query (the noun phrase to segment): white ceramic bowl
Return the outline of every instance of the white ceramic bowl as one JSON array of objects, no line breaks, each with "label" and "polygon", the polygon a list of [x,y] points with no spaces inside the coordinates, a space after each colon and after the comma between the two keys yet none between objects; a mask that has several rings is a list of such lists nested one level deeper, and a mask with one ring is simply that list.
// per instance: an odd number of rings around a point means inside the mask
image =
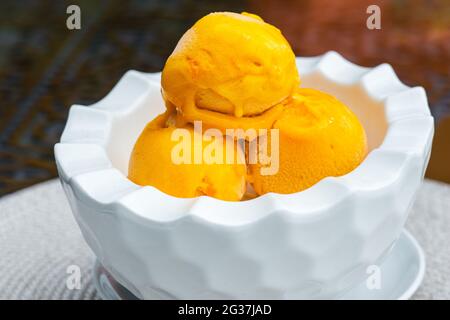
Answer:
[{"label": "white ceramic bowl", "polygon": [[126,178],[129,155],[136,140],[147,122],[164,110],[160,89],[160,75],[129,71],[103,100],[90,106],[75,105],[71,107],[68,121],[60,142],[54,148],[59,175],[73,212],[86,240],[101,262],[117,279],[137,296],[146,299],[187,298],[192,299],[237,298],[251,299],[335,298],[365,278],[367,266],[379,263],[393,245],[400,234],[422,179],[429,158],[433,133],[433,120],[430,114],[424,89],[420,87],[409,88],[399,81],[390,65],[386,64],[370,69],[352,64],[335,52],[329,52],[322,56],[297,59],[303,86],[317,88],[333,94],[348,105],[357,115],[366,129],[370,152],[361,165],[345,176],[325,178],[311,188],[295,194],[283,195],[270,193],[249,201],[227,202],[204,196],[190,199],[175,198],[152,187],[140,187]]}]

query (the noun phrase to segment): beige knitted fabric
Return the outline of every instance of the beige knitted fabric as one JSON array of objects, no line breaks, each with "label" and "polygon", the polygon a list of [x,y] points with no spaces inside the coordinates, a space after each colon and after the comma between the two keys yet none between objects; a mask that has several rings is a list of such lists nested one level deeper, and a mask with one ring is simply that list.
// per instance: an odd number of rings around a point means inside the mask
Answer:
[{"label": "beige knitted fabric", "polygon": [[[52,180],[0,198],[0,299],[99,299],[92,282],[92,271],[94,256],[84,241],[74,220],[62,189],[57,180]],[[450,299],[450,250],[448,244],[450,240],[450,185],[427,180],[420,191],[406,228],[416,237],[425,250],[427,259],[427,269],[424,282],[413,298],[420,299]],[[71,265],[79,266],[81,273],[81,288],[69,290],[66,284],[69,275],[67,271]]]}]

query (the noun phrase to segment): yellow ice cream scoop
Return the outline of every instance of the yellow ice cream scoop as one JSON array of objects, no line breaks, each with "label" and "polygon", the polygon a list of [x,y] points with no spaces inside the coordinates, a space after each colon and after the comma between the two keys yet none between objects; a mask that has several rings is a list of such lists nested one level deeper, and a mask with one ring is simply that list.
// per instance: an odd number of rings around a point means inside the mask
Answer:
[{"label": "yellow ice cream scoop", "polygon": [[[177,128],[172,126],[164,127],[171,116],[166,112],[148,124],[137,140],[131,155],[128,174],[129,179],[139,185],[151,185],[168,194],[178,197],[188,198],[202,195],[206,195],[224,200],[235,201],[241,200],[245,192],[246,184],[246,166],[243,152],[237,143],[226,137],[209,135],[196,131],[189,125],[182,128]],[[234,157],[232,161],[227,162],[227,156]]]},{"label": "yellow ice cream scoop", "polygon": [[264,21],[256,15],[244,13],[219,12],[210,14],[200,19],[182,36],[175,49],[168,59],[162,73],[163,96],[167,103],[173,104],[187,121],[202,120],[207,127],[224,127],[224,121],[229,128],[239,128],[252,127],[256,129],[273,123],[281,108],[270,109],[281,103],[295,91],[300,82],[293,52],[289,44],[278,29]]},{"label": "yellow ice cream scoop", "polygon": [[274,174],[263,175],[261,169],[270,164],[249,164],[250,178],[256,192],[260,195],[270,192],[287,194],[301,191],[311,186],[327,176],[338,176],[346,174],[356,168],[363,160],[367,153],[367,143],[364,129],[355,114],[341,102],[330,95],[314,89],[298,89],[292,98],[290,105],[284,109],[279,118],[275,121],[273,128],[278,130],[278,142],[271,135],[267,134],[268,146],[267,150],[277,150],[270,143],[278,143],[279,159],[271,155],[272,161],[278,161],[278,171]]}]

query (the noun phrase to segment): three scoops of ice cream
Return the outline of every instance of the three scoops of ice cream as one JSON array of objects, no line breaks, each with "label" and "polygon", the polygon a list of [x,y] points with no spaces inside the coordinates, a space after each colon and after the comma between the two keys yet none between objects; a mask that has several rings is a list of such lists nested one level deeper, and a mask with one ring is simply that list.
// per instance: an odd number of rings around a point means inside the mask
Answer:
[{"label": "three scoops of ice cream", "polygon": [[270,192],[281,193],[294,193],[308,188],[327,176],[339,176],[350,172],[360,164],[367,154],[367,145],[365,131],[358,119],[344,104],[332,96],[314,89],[301,88],[294,54],[289,44],[278,29],[252,14],[242,13],[219,12],[210,14],[200,19],[182,37],[166,62],[162,75],[162,93],[167,109],[165,113],[152,120],[141,133],[132,152],[129,165],[129,179],[140,185],[151,185],[175,197],[192,197],[206,195],[224,200],[237,201]]}]

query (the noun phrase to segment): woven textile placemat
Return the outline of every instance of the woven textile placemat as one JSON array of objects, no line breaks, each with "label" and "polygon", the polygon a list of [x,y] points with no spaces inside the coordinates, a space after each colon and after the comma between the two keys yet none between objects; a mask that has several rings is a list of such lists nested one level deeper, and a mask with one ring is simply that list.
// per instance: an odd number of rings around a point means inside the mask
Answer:
[{"label": "woven textile placemat", "polygon": [[[92,281],[92,272],[94,256],[84,241],[72,214],[59,181],[51,180],[0,198],[0,299],[100,299]],[[427,260],[427,269],[423,284],[414,296],[413,299],[450,299],[450,250],[448,244],[450,240],[450,185],[430,180],[425,180],[407,223],[407,228],[417,239],[425,251]],[[69,276],[68,269],[74,265],[79,266],[81,273],[81,289],[68,289],[67,282]]]}]

